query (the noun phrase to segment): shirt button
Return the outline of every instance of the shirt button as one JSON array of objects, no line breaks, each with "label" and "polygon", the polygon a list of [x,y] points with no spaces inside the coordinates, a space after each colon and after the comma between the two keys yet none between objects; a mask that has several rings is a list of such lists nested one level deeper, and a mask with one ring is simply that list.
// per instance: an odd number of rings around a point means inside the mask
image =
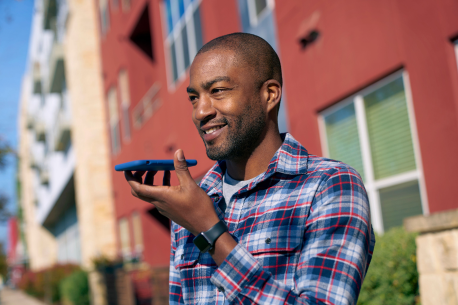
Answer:
[{"label": "shirt button", "polygon": [[225,291],[223,287],[219,287],[217,288],[219,292],[224,292]]},{"label": "shirt button", "polygon": [[184,255],[182,253],[181,258],[182,261],[184,259]]},{"label": "shirt button", "polygon": [[266,244],[270,244],[271,243],[271,239],[270,238],[266,238],[265,241]]}]

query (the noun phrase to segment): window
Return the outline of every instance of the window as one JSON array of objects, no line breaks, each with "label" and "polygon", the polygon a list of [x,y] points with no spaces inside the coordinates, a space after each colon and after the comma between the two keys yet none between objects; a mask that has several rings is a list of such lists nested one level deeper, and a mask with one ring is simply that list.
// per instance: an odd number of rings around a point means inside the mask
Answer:
[{"label": "window", "polygon": [[167,32],[165,44],[170,58],[171,81],[175,83],[185,72],[190,65],[194,57],[203,44],[202,31],[199,7],[201,0],[164,0],[165,14]]},{"label": "window", "polygon": [[143,249],[143,237],[142,233],[141,216],[138,212],[134,212],[132,215],[133,230],[134,236],[134,245],[136,254],[139,255],[142,253]]},{"label": "window", "polygon": [[130,107],[130,96],[128,76],[127,71],[124,69],[119,72],[118,79],[118,83],[120,92],[121,102],[121,111],[122,119],[123,133],[123,137],[124,141],[129,141],[131,136],[130,129],[129,109]]},{"label": "window", "polygon": [[108,92],[109,119],[110,131],[111,136],[112,152],[114,155],[118,153],[120,149],[120,139],[119,122],[118,105],[116,89],[114,86]]},{"label": "window", "polygon": [[162,104],[161,100],[158,98],[158,94],[160,87],[159,83],[155,83],[148,91],[139,103],[135,107],[132,112],[133,120],[133,124],[136,129],[139,129],[157,110]]},{"label": "window", "polygon": [[274,1],[272,0],[248,0],[248,7],[250,19],[251,26],[256,26],[259,22],[268,12],[268,11],[272,10],[274,5]]},{"label": "window", "polygon": [[131,0],[122,0],[122,9],[125,13],[126,12],[130,10],[131,3]]},{"label": "window", "polygon": [[401,226],[404,218],[420,214],[427,213],[426,197],[424,191],[420,160],[416,146],[415,130],[412,113],[406,90],[408,78],[406,73],[396,73],[350,98],[322,112],[320,116],[320,130],[322,131],[324,151],[330,158],[342,161],[354,167],[361,175],[365,183],[371,205],[373,226],[377,231],[382,232],[396,226]]},{"label": "window", "polygon": [[129,260],[131,255],[130,240],[129,224],[127,218],[121,218],[118,222],[121,253],[122,255],[125,260]]},{"label": "window", "polygon": [[112,9],[116,11],[117,9],[118,11],[119,4],[119,0],[112,0]]},{"label": "window", "polygon": [[101,23],[101,30],[102,36],[106,34],[108,30],[110,25],[109,14],[108,0],[99,0],[100,19]]}]

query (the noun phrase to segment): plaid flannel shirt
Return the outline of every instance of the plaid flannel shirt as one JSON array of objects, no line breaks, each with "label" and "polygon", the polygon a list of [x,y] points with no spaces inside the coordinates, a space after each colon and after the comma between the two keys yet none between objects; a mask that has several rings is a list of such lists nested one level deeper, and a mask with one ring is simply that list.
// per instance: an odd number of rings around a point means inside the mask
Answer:
[{"label": "plaid flannel shirt", "polygon": [[222,178],[225,171],[225,161],[217,162],[204,177],[200,185],[212,199],[218,216],[226,222],[230,233],[238,244],[218,268],[209,253],[200,253],[193,243],[194,236],[187,230],[172,222],[171,235],[172,239],[169,284],[171,304],[355,304],[373,252],[375,240],[372,230],[368,200],[360,175],[352,168],[344,163],[308,154],[307,150],[289,134],[283,134],[283,144],[271,160],[266,172],[255,178],[251,183],[234,194],[230,201],[234,201],[224,214],[217,204],[224,199],[222,193]]}]

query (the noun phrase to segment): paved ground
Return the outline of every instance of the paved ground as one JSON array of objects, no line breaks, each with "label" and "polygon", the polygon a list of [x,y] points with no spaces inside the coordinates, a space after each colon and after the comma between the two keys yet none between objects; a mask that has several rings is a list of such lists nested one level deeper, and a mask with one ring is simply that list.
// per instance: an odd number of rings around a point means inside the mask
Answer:
[{"label": "paved ground", "polygon": [[3,288],[0,292],[0,305],[44,305],[46,304],[33,298],[27,295],[21,291],[19,290],[15,290],[8,288]]}]

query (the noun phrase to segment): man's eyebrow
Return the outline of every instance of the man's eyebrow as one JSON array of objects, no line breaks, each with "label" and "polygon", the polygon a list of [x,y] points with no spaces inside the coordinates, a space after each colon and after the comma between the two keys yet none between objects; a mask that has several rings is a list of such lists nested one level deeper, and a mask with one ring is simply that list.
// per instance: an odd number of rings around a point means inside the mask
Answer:
[{"label": "man's eyebrow", "polygon": [[204,90],[208,90],[213,84],[221,81],[225,81],[229,82],[231,81],[230,77],[226,76],[219,76],[221,77],[217,77],[214,79],[201,84],[201,86]]},{"label": "man's eyebrow", "polygon": [[[225,81],[229,82],[231,81],[230,77],[226,76],[219,76],[221,77],[216,77],[215,79],[202,83],[201,86],[204,90],[209,90],[209,89],[213,84],[221,81]],[[187,93],[192,93],[197,94],[197,90],[192,87],[187,87]]]},{"label": "man's eyebrow", "polygon": [[192,93],[197,94],[197,92],[194,88],[190,87],[187,87],[186,91],[188,92],[186,93]]}]

